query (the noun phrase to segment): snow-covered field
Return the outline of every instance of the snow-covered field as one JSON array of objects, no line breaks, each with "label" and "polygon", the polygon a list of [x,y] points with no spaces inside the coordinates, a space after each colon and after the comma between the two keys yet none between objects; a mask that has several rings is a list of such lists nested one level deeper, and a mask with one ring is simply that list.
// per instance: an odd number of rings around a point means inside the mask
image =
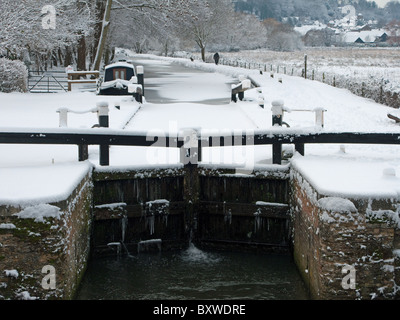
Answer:
[{"label": "snow-covered field", "polygon": [[[348,131],[400,133],[400,127],[386,117],[389,112],[399,116],[399,111],[357,96],[344,89],[338,89],[323,83],[280,74],[282,83],[266,74],[261,75],[258,71],[177,59],[142,55],[134,59],[152,59],[161,67],[166,68],[178,64],[210,72],[201,76],[200,80],[207,85],[207,92],[195,91],[190,95],[190,77],[197,77],[199,73],[185,74],[187,85],[184,90],[180,89],[164,91],[160,88],[160,95],[176,96],[176,102],[167,104],[145,103],[141,106],[130,98],[100,97],[88,92],[76,92],[53,94],[0,94],[0,131],[30,128],[37,130],[45,129],[59,130],[58,108],[65,107],[79,111],[93,109],[98,101],[108,100],[110,107],[110,130],[139,131],[148,131],[152,133],[173,132],[186,128],[197,128],[222,134],[232,130],[236,132],[251,132],[271,129],[272,120],[271,103],[275,100],[282,100],[287,108],[312,110],[322,108],[326,109],[324,130],[315,126],[315,113],[294,111],[285,115],[284,119],[292,128],[307,132],[321,131],[332,132]],[[35,205],[46,202],[64,200],[65,192],[76,186],[77,179],[95,166],[100,170],[125,170],[131,168],[180,166],[177,150],[166,150],[162,148],[111,147],[111,167],[99,167],[98,162],[98,147],[90,147],[90,160],[83,164],[77,161],[78,151],[76,146],[30,146],[0,145],[0,205],[14,205],[18,203],[24,206]],[[327,195],[369,197],[373,195],[392,198],[400,195],[400,146],[358,145],[311,145],[306,147],[306,157],[295,156],[294,163],[309,178],[311,183]],[[204,164],[213,164],[235,166],[239,169],[256,167],[273,168],[270,146],[260,147],[237,147],[203,151]],[[198,99],[204,94],[204,100],[230,97],[230,93],[222,90],[220,84],[224,79],[228,82],[243,73],[261,86],[247,92],[245,101],[223,105],[206,105],[186,102],[191,96]],[[70,129],[89,130],[97,122],[95,113],[83,115],[70,114],[68,121]],[[258,100],[264,98],[265,108],[259,108]],[[120,103],[120,111],[113,106]]]},{"label": "snow-covered field", "polygon": [[[307,74],[308,78],[345,88],[358,95],[370,98],[380,103],[384,103],[392,107],[399,108],[400,104],[396,96],[393,100],[392,95],[400,93],[400,48],[347,47],[317,48],[306,47],[302,51],[286,52],[277,52],[264,49],[248,51],[221,53],[221,64],[237,65],[254,69],[260,69],[264,71],[298,76],[302,76],[305,65],[305,58],[307,54]],[[187,56],[187,53],[177,52],[175,56]],[[201,59],[197,55],[195,59]]]}]

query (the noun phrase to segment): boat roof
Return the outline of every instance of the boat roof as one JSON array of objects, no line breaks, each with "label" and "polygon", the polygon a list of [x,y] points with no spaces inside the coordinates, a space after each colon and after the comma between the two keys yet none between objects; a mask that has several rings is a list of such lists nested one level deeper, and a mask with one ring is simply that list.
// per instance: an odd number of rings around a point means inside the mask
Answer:
[{"label": "boat roof", "polygon": [[117,62],[106,66],[105,69],[108,69],[118,67],[130,68],[134,69],[134,65],[125,61],[119,61],[121,62]]}]

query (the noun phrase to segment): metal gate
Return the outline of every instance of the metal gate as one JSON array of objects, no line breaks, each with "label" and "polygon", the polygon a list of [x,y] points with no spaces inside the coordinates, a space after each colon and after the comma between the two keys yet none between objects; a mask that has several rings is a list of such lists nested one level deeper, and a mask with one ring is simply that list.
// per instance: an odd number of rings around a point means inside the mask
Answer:
[{"label": "metal gate", "polygon": [[53,93],[62,91],[67,92],[68,90],[68,83],[67,74],[63,71],[35,71],[29,70],[28,81],[28,87],[30,92],[37,93]]}]

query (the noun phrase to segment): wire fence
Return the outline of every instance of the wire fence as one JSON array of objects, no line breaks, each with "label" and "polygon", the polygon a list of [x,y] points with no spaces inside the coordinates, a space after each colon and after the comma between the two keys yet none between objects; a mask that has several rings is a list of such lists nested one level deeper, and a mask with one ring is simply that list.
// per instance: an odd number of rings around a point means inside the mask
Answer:
[{"label": "wire fence", "polygon": [[279,74],[301,77],[309,80],[322,82],[335,87],[347,89],[358,96],[374,100],[375,102],[389,106],[398,109],[400,106],[400,94],[395,90],[387,89],[386,84],[391,81],[378,76],[374,76],[370,74],[363,76],[349,76],[345,74],[338,74],[333,72],[329,73],[308,65],[307,55],[305,61],[300,67],[299,63],[292,65],[264,63],[245,61],[237,59],[220,58],[220,64],[222,65],[253,70],[258,70],[262,73],[269,73],[273,76]]}]

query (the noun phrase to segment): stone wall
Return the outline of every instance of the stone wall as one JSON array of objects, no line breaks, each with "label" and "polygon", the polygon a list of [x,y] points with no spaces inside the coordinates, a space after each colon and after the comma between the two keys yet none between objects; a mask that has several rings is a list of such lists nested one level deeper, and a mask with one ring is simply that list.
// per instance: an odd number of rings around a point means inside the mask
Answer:
[{"label": "stone wall", "polygon": [[399,212],[398,200],[377,200],[371,199],[359,200],[323,197],[296,171],[292,169],[291,178],[292,195],[291,199],[293,234],[294,259],[305,282],[309,288],[311,296],[316,299],[394,299],[399,298],[400,271],[399,254],[400,245]]},{"label": "stone wall", "polygon": [[73,298],[87,265],[90,248],[92,189],[91,174],[88,174],[67,200],[58,203],[37,205],[25,208],[7,207],[0,207],[0,299],[39,299],[43,300],[62,299],[69,299]]}]

